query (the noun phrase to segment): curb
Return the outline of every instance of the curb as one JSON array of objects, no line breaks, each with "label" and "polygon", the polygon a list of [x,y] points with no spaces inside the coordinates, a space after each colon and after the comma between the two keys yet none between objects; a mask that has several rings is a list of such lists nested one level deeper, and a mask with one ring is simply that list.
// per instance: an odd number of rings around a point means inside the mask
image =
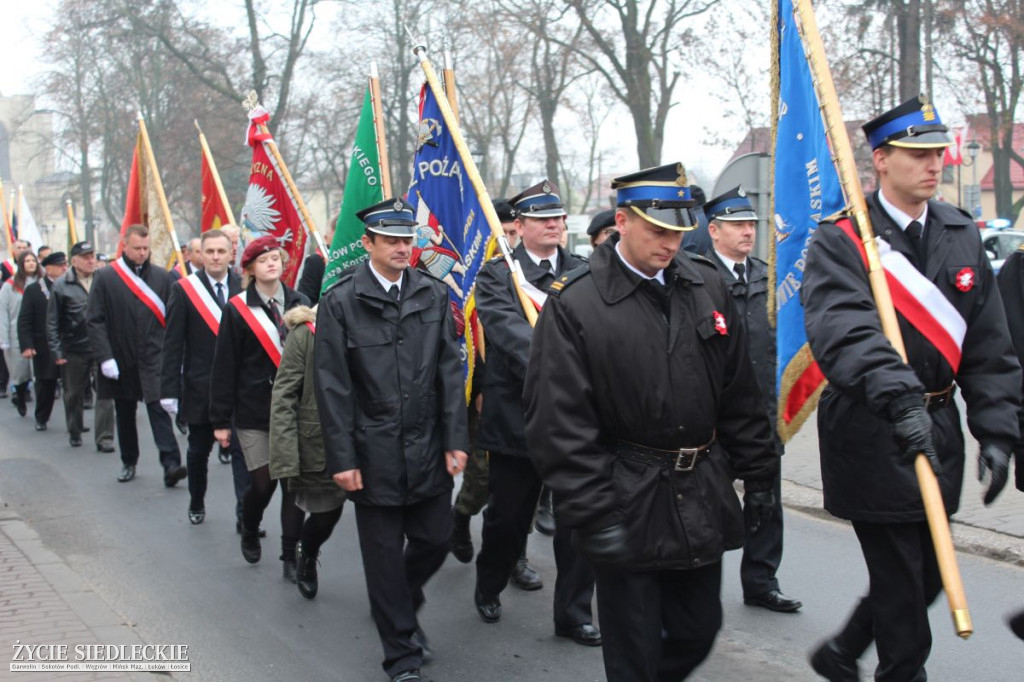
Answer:
[{"label": "curb", "polygon": [[[958,521],[954,518],[950,523],[955,548],[962,552],[987,558],[1024,568],[1024,538],[1004,534]],[[823,508],[823,493],[818,489],[783,479],[782,484],[782,502],[785,507],[821,519],[844,524],[850,523],[833,516]]]}]

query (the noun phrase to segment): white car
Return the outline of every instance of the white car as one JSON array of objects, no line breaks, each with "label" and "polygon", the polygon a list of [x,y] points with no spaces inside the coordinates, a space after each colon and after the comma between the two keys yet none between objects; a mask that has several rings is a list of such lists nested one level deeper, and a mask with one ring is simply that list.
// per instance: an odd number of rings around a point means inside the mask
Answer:
[{"label": "white car", "polygon": [[1006,258],[1024,243],[1024,231],[1005,229],[989,229],[982,232],[983,245],[990,260],[994,271],[998,272]]}]

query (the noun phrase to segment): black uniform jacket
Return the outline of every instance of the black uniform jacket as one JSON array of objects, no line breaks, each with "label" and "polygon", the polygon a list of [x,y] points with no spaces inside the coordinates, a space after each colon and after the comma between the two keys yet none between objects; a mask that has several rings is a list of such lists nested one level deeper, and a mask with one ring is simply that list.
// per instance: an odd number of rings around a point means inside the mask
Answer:
[{"label": "black uniform jacket", "polygon": [[[614,250],[615,237],[595,249],[588,268],[571,273],[559,294],[554,286],[535,329],[525,384],[526,432],[534,463],[546,484],[556,492],[558,520],[574,528],[598,529],[624,521],[633,556],[629,563],[632,569],[692,568],[718,561],[725,550],[741,547],[744,536],[741,510],[732,482],[735,477],[764,487],[778,471],[779,460],[771,444],[771,430],[749,356],[746,335],[733,302],[713,264],[703,258],[680,251],[665,272],[669,310],[667,324],[655,289],[625,267]],[[690,473],[633,461],[615,453],[615,442],[622,440],[664,450],[701,446],[716,441]]]},{"label": "black uniform jacket", "polygon": [[[477,435],[476,448],[525,457],[529,455],[524,433],[523,404],[523,384],[533,332],[514,288],[511,273],[504,259],[498,256],[482,266],[476,281],[476,297],[478,314],[486,339],[486,372],[481,385],[484,397]],[[555,275],[535,265],[520,242],[513,253],[522,267],[525,279],[544,292],[555,279]],[[584,260],[560,247],[558,251],[558,276],[586,264]]]},{"label": "black uniform jacket", "polygon": [[[178,280],[173,284],[167,310],[161,376],[161,398],[179,398],[179,410],[186,422],[195,424],[210,423],[209,409],[210,379],[217,336],[213,332]],[[241,291],[240,277],[229,271],[226,284],[225,301]],[[215,302],[214,286],[203,269],[199,269],[196,275]],[[184,376],[184,390],[182,391],[182,376]]]},{"label": "black uniform jacket", "polygon": [[[151,309],[132,292],[111,266],[96,272],[89,298],[88,316],[88,329],[94,358],[98,364],[112,358],[116,360],[119,372],[118,380],[110,380],[99,371],[97,375],[99,397],[142,401],[148,404],[160,400],[160,375],[164,327]],[[166,306],[173,281],[169,273],[148,260],[139,267],[134,265],[123,255],[122,262],[148,284]]]},{"label": "black uniform jacket", "polygon": [[[1006,259],[998,275],[998,283],[1006,312],[1011,337],[1019,362],[1024,366],[1024,251],[1017,250]],[[1021,410],[1021,438],[1014,447],[1016,472],[1015,479],[1018,490],[1024,491],[1024,409]]]},{"label": "black uniform jacket", "polygon": [[22,350],[34,349],[33,363],[34,377],[39,380],[50,380],[59,378],[59,372],[47,341],[47,310],[50,294],[54,283],[44,276],[40,280],[29,285],[25,290],[17,322],[19,345]]},{"label": "black uniform jacket", "polygon": [[761,260],[748,255],[747,264],[746,283],[739,281],[735,275],[717,255],[712,247],[705,255],[715,264],[733,298],[739,318],[745,326],[750,346],[749,350],[760,390],[765,398],[770,420],[774,429],[776,410],[776,345],[775,330],[770,324],[768,313],[768,264]]},{"label": "black uniform jacket", "polygon": [[[927,249],[925,274],[961,314],[967,325],[959,370],[956,375],[935,347],[900,315],[899,323],[910,364],[905,364],[883,335],[865,267],[853,240],[832,223],[822,223],[811,240],[801,294],[810,349],[829,383],[818,405],[818,424],[825,508],[835,515],[850,520],[891,523],[924,521],[923,505],[913,466],[901,462],[890,431],[889,407],[894,399],[943,390],[956,381],[967,403],[967,423],[975,438],[1009,447],[1017,440],[1022,373],[1011,345],[1001,298],[978,231],[967,214],[948,204],[929,200],[925,234]],[[964,441],[955,404],[932,411],[933,436],[941,466],[939,481],[948,514],[957,511],[964,468]],[[868,208],[875,233],[922,270],[908,238],[871,195]],[[966,268],[973,273],[973,284],[963,292],[957,286],[958,274]]]},{"label": "black uniform jacket", "polygon": [[72,266],[62,276],[55,281],[47,308],[47,341],[55,360],[63,359],[67,353],[80,354],[91,354],[92,350],[87,323],[87,314],[89,294],[78,279],[76,272]]},{"label": "black uniform jacket", "polygon": [[[277,367],[267,354],[257,337],[234,305],[229,301],[224,307],[215,348],[213,366],[210,377],[209,422],[217,429],[235,428],[268,431],[272,390]],[[309,305],[306,297],[282,283],[286,311],[298,305]],[[271,320],[271,310],[262,302],[254,280],[243,293],[248,306],[261,306]]]},{"label": "black uniform jacket", "polygon": [[316,305],[319,300],[326,266],[323,258],[318,252],[314,252],[307,257],[304,263],[302,273],[296,289],[310,300],[311,305]]},{"label": "black uniform jacket", "polygon": [[376,506],[402,506],[428,499],[451,490],[454,483],[446,468],[445,450],[468,450],[464,378],[447,286],[413,268],[405,268],[400,304],[391,299],[370,271],[368,262],[344,272],[339,282],[321,298],[317,316],[315,351],[315,388],[324,437],[328,474],[360,468],[364,489],[348,494],[355,503]]}]

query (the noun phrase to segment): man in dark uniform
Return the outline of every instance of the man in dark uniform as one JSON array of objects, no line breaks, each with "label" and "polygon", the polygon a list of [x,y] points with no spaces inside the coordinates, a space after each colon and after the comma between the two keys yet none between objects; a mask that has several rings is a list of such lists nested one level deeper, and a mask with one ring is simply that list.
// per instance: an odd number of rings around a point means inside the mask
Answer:
[{"label": "man in dark uniform", "polygon": [[913,463],[919,453],[926,454],[938,478],[947,513],[957,512],[965,462],[960,417],[953,401],[954,382],[963,391],[971,434],[980,441],[979,472],[992,474],[983,501],[989,505],[1006,484],[1010,449],[1017,440],[1022,373],[1012,347],[999,291],[976,227],[968,215],[947,203],[931,200],[941,176],[944,149],[952,142],[934,107],[923,96],[909,100],[864,125],[881,188],[868,198],[869,214],[886,272],[902,285],[891,288],[909,364],[904,363],[883,334],[869,284],[859,233],[848,218],[821,224],[810,245],[801,293],[810,348],[829,383],[817,408],[825,508],[834,515],[852,521],[869,571],[870,587],[841,631],[811,653],[811,666],[829,680],[857,680],[857,659],[875,639],[879,662],[874,678],[882,682],[926,679],[925,664],[931,645],[927,608],[937,597],[942,587]]},{"label": "man in dark uniform", "polygon": [[315,351],[315,383],[325,446],[327,470],[353,501],[371,610],[384,650],[384,669],[394,682],[418,682],[427,644],[416,614],[424,602],[423,586],[441,566],[450,548],[452,477],[465,467],[468,445],[463,371],[447,285],[409,266],[416,226],[412,207],[402,199],[390,199],[357,213],[367,226],[362,242],[369,256],[368,261],[347,270],[319,302]]},{"label": "man in dark uniform", "polygon": [[[241,292],[240,278],[230,270],[231,243],[228,235],[218,230],[209,230],[194,245],[202,256],[202,267],[172,286],[167,311],[162,360],[160,405],[172,416],[180,413],[188,425],[188,445],[186,464],[190,497],[188,517],[194,526],[204,521],[209,454],[215,442],[214,431],[210,416],[209,386],[216,342],[222,310],[229,299]],[[241,521],[242,501],[249,479],[243,457],[231,459],[235,484],[237,521]]]},{"label": "man in dark uniform", "polygon": [[19,343],[24,357],[32,358],[36,388],[35,427],[36,431],[45,431],[54,404],[59,371],[47,342],[47,306],[55,281],[65,273],[68,267],[67,258],[63,252],[52,252],[41,261],[45,275],[26,288],[18,318]]},{"label": "man in dark uniform", "polygon": [[[478,314],[486,335],[487,368],[483,388],[484,398],[476,446],[488,452],[490,501],[484,515],[481,549],[477,559],[476,607],[484,622],[495,623],[502,617],[499,597],[527,539],[543,485],[530,459],[524,431],[522,389],[533,333],[513,284],[512,275],[505,259],[498,256],[482,266],[476,284]],[[556,187],[546,179],[512,198],[520,241],[512,253],[521,274],[520,284],[538,310],[543,306],[547,289],[557,276],[584,265],[584,261],[558,245],[564,229],[565,210]],[[571,548],[569,530],[556,526],[554,546],[557,571],[554,599],[555,634],[588,646],[601,645],[600,632],[593,626],[591,603],[594,587],[593,569]]]},{"label": "man in dark uniform", "polygon": [[596,567],[606,678],[611,682],[651,682],[683,679],[708,656],[721,625],[721,559],[723,552],[743,545],[743,517],[733,485],[734,476],[744,480],[756,524],[764,524],[776,505],[770,488],[778,466],[768,418],[749,357],[745,326],[739,322],[734,304],[712,262],[679,249],[684,231],[697,223],[682,165],[671,164],[615,179],[618,233],[595,250],[588,266],[557,278],[534,334],[525,384],[526,430],[534,462],[555,494],[558,521],[574,531],[574,544]]},{"label": "man in dark uniform", "polygon": [[148,227],[132,224],[125,231],[122,241],[122,255],[106,268],[96,273],[87,314],[88,328],[93,357],[100,367],[98,398],[114,398],[117,438],[123,464],[116,480],[126,482],[133,480],[140,453],[136,419],[138,401],[145,404],[164,475],[164,486],[171,487],[186,476],[170,416],[160,407],[161,359],[167,302],[173,280],[167,270],[151,265]]},{"label": "man in dark uniform", "polygon": [[[754,247],[758,217],[743,187],[735,187],[707,202],[703,209],[709,223],[709,233],[713,246],[704,255],[716,265],[733,298],[740,322],[746,326],[750,354],[761,393],[765,399],[764,408],[773,427],[773,442],[780,456],[784,454],[783,445],[775,432],[776,398],[776,360],[775,331],[769,322],[767,302],[768,282],[768,267],[766,263],[750,255]],[[740,570],[745,604],[780,612],[794,612],[802,608],[802,603],[781,593],[776,575],[783,555],[783,529],[780,474],[772,481],[776,506],[769,523],[760,527],[756,533],[748,532],[745,540]],[[745,505],[746,528],[753,526],[749,505]]]}]

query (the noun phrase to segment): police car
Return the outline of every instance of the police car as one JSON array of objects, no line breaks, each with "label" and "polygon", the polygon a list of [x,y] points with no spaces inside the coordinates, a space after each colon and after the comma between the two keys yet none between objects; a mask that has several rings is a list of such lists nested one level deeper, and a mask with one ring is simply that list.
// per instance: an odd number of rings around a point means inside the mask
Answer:
[{"label": "police car", "polygon": [[1024,243],[1024,231],[1011,229],[1010,221],[1005,219],[994,219],[987,222],[981,233],[984,248],[992,264],[993,270],[997,273],[1007,257]]}]

